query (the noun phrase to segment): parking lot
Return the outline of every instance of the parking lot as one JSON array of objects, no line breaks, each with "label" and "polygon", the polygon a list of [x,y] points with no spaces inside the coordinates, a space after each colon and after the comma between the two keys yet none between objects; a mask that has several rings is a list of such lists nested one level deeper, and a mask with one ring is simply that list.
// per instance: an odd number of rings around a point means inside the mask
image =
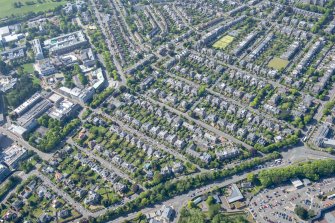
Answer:
[{"label": "parking lot", "polygon": [[257,222],[289,223],[290,222],[305,222],[295,215],[294,210],[296,205],[303,207],[307,210],[313,210],[315,214],[316,214],[322,209],[335,203],[335,200],[327,198],[325,200],[321,200],[325,195],[326,197],[335,193],[335,178],[328,178],[304,187],[297,189],[291,184],[270,189],[266,189],[262,191],[257,195],[251,199],[249,206],[249,210]]}]

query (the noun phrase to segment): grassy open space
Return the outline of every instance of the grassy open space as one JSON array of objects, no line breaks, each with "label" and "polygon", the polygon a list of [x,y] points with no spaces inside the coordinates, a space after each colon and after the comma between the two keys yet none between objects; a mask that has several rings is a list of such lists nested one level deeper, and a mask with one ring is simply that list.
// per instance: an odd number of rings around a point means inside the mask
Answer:
[{"label": "grassy open space", "polygon": [[289,61],[287,60],[282,59],[277,57],[275,57],[271,60],[270,61],[268,65],[268,67],[278,70],[279,70],[286,67],[288,65]]},{"label": "grassy open space", "polygon": [[24,72],[30,74],[34,72],[34,68],[32,63],[26,63],[28,64],[24,64],[22,65]]},{"label": "grassy open space", "polygon": [[219,49],[225,49],[234,39],[234,37],[227,35],[223,37],[213,44],[213,47]]},{"label": "grassy open space", "polygon": [[[18,1],[12,0],[1,0],[0,14],[0,18],[4,18],[13,15],[17,16],[26,14],[30,12],[41,12],[50,10],[55,8],[66,3],[66,0],[22,0]],[[15,7],[14,3],[20,3],[18,2],[22,3],[20,7]],[[31,2],[30,3],[34,2],[34,4],[29,4],[28,6],[27,2]]]}]

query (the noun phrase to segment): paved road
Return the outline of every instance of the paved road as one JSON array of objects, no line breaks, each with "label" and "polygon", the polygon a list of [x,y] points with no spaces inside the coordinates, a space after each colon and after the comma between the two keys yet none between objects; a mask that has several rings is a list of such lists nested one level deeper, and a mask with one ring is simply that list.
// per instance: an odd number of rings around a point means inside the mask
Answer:
[{"label": "paved road", "polygon": [[[13,176],[17,176],[17,177],[21,178],[22,181],[25,181],[28,177],[32,175],[32,172],[31,172],[28,174],[24,174],[24,173],[20,171],[16,171],[18,172],[15,172],[10,176],[3,182],[2,181],[1,185],[5,185],[7,182],[9,178],[9,177]],[[10,190],[8,194],[1,200],[0,201],[2,203],[6,203],[8,199],[12,194],[16,193],[16,187],[15,187],[11,190]]]},{"label": "paved road", "polygon": [[[195,197],[205,194],[217,188],[221,188],[240,181],[246,178],[246,177],[248,173],[244,173],[246,174],[239,175],[235,175],[231,177],[220,180],[218,180],[212,183],[187,192],[181,195],[177,196],[174,197],[161,203],[154,205],[155,206],[145,208],[137,212],[136,212],[129,214],[125,217],[121,217],[109,222],[117,223],[121,222],[135,218],[138,212],[140,212],[144,214],[147,214],[152,212],[158,209],[163,205],[173,206],[173,208],[177,211],[177,215],[180,209],[187,204],[187,202]],[[251,172],[256,174],[262,170],[263,169],[256,169],[258,170],[251,171]],[[286,163],[280,166],[284,167],[290,164]]]},{"label": "paved road", "polygon": [[[148,142],[152,145],[168,153],[173,155],[177,158],[185,162],[190,162],[186,157],[176,151],[177,150],[171,149],[169,148],[157,141],[149,137],[141,132],[137,130],[132,128],[126,124],[119,120],[114,118],[111,116],[101,111],[98,113],[109,119],[115,122],[121,126],[124,129],[129,132]],[[206,171],[206,170],[195,164],[194,164],[199,170]]]},{"label": "paved road", "polygon": [[39,150],[35,148],[28,143],[19,136],[4,128],[5,127],[0,127],[0,133],[7,135],[7,137],[11,138],[11,139],[24,147],[29,150],[31,150],[37,153],[43,160],[47,160],[51,158],[52,156],[52,154],[42,152]]},{"label": "paved road", "polygon": [[325,152],[314,150],[310,149],[303,145],[300,145],[298,146],[283,152],[280,154],[282,155],[284,160],[287,160],[292,162],[292,163],[296,162],[307,161],[311,159],[323,159],[327,158],[331,159],[335,159],[335,156]]},{"label": "paved road", "polygon": [[314,116],[316,120],[320,121],[323,116],[323,112],[325,104],[329,101],[334,101],[335,99],[335,84],[333,84],[332,88],[329,92],[328,94],[329,98],[329,100],[328,101],[324,101],[321,103],[315,116]]},{"label": "paved road", "polygon": [[[261,80],[267,83],[269,83],[278,88],[288,89],[288,87],[282,84],[277,81],[272,80],[268,78],[263,77],[255,74],[252,72],[250,72],[243,70],[235,65],[225,63],[218,60],[214,60],[213,58],[203,54],[201,54],[198,52],[194,50],[191,52],[201,57],[205,57],[205,58],[224,66],[234,70],[236,70],[243,73],[247,73],[252,77],[256,78],[257,80]],[[302,91],[299,92],[303,95],[308,95],[310,94]],[[321,100],[314,98],[315,101],[321,103]]]},{"label": "paved road", "polygon": [[[91,151],[82,147],[73,141],[70,137],[67,141],[69,144],[76,147],[80,150],[86,154],[90,157],[99,162],[100,162],[101,165],[106,168],[110,171],[114,172],[119,176],[124,179],[126,179],[131,182],[134,183],[135,183],[128,175],[124,173],[117,167],[110,162],[98,156]],[[139,185],[142,189],[146,190],[147,189],[140,185]]]},{"label": "paved road", "polygon": [[94,0],[90,0],[92,7],[93,5],[94,14],[96,15],[98,22],[99,25],[106,39],[107,46],[109,50],[109,51],[112,55],[113,62],[115,66],[116,67],[121,79],[121,85],[125,85],[126,83],[126,78],[121,66],[119,62],[117,61],[114,49],[113,50],[112,44],[110,40],[110,35],[109,37],[108,33],[105,28],[101,18],[101,14],[98,10]]},{"label": "paved road", "polygon": [[[206,90],[211,94],[216,96],[237,106],[244,108],[246,108],[256,114],[260,116],[266,117],[267,119],[272,121],[276,123],[281,123],[281,124],[289,126],[291,129],[298,130],[297,128],[286,122],[276,119],[269,115],[265,113],[253,108],[248,105],[243,104],[237,100],[229,98],[215,91],[211,88],[207,88]],[[182,77],[170,73],[167,74],[177,79],[183,81],[188,84],[199,89],[200,85],[194,82]]]},{"label": "paved road", "polygon": [[195,119],[191,117],[186,113],[184,113],[163,103],[155,100],[153,99],[148,95],[145,96],[146,100],[148,100],[154,104],[155,104],[163,108],[164,107],[170,111],[176,114],[185,118],[190,121],[195,123],[200,126],[216,134],[221,137],[223,137],[236,143],[239,144],[243,145],[245,148],[249,149],[253,148],[251,146],[219,130],[214,127],[207,124],[199,120]]},{"label": "paved road", "polygon": [[52,189],[57,195],[61,197],[71,205],[85,217],[86,217],[93,214],[92,213],[86,209],[79,203],[73,199],[72,198],[71,196],[62,190],[57,187],[49,178],[45,176],[41,173],[37,171],[33,171],[33,175],[34,174],[40,178],[42,179],[44,184]]},{"label": "paved road", "polygon": [[[153,212],[161,208],[162,205],[166,205],[173,206],[177,213],[181,208],[187,204],[188,200],[190,200],[197,196],[207,193],[217,188],[221,188],[240,181],[246,178],[248,173],[252,173],[257,174],[263,169],[258,169],[249,172],[242,175],[235,175],[229,178],[224,179],[215,181],[215,182],[199,188],[190,191],[186,193],[172,198],[154,206],[145,208],[140,211],[141,213],[146,214]],[[303,146],[300,146],[289,150],[286,152],[282,153],[283,157],[283,164],[279,166],[270,167],[268,168],[284,167],[290,165],[295,162],[305,161],[308,160],[308,157],[314,159],[321,159],[330,158],[335,159],[335,156],[323,152],[310,150]],[[121,217],[109,222],[121,222],[135,218],[138,212],[133,213],[129,214],[125,217]]]}]

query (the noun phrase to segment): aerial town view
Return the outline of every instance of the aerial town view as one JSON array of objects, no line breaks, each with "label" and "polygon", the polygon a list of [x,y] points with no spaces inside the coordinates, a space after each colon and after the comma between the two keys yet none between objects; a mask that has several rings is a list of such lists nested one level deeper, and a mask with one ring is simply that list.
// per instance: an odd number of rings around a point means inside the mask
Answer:
[{"label": "aerial town view", "polygon": [[0,223],[254,223],[335,223],[335,0],[0,0]]}]

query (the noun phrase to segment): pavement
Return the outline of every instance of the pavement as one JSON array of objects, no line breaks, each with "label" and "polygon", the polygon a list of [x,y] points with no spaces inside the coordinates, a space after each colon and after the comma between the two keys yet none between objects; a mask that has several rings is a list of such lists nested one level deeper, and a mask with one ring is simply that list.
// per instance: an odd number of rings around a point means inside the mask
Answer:
[{"label": "pavement", "polygon": [[299,205],[307,210],[313,210],[316,214],[327,205],[334,204],[334,200],[328,199],[324,200],[320,200],[317,196],[321,193],[326,194],[334,192],[335,184],[334,178],[327,178],[329,179],[324,179],[317,183],[311,183],[311,185],[306,185],[299,189],[294,188],[292,184],[277,187],[273,189],[266,189],[252,198],[249,204],[249,210],[253,217],[255,221],[262,223],[266,223],[270,221],[275,222],[287,223],[294,222],[304,222],[295,215],[294,211],[295,205]]}]

